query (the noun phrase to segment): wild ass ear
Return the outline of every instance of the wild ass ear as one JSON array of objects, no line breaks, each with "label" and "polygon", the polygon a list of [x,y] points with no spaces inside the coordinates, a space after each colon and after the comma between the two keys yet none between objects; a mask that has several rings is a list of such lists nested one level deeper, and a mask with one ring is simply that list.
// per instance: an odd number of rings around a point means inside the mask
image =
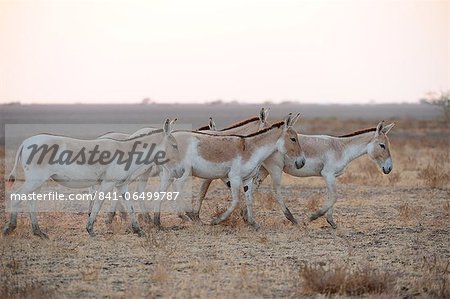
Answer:
[{"label": "wild ass ear", "polygon": [[169,135],[171,132],[171,123],[169,119],[166,119],[163,126],[163,130],[166,135]]},{"label": "wild ass ear", "polygon": [[218,130],[216,128],[216,125],[211,116],[209,119],[209,121],[208,125],[210,130],[214,131]]},{"label": "wild ass ear", "polygon": [[384,120],[380,122],[379,122],[376,128],[375,135],[379,135],[381,133],[384,126]]},{"label": "wild ass ear", "polygon": [[175,118],[171,121],[170,122],[171,128],[177,120],[177,118]]},{"label": "wild ass ear", "polygon": [[271,108],[262,108],[260,111],[260,113],[259,118],[261,123],[266,123],[270,109]]},{"label": "wild ass ear", "polygon": [[286,130],[291,127],[292,121],[292,113],[289,113],[287,117],[285,118],[284,123],[284,130]]},{"label": "wild ass ear", "polygon": [[388,134],[389,131],[394,127],[395,123],[392,123],[388,125],[383,127],[381,131],[382,133],[387,134]]},{"label": "wild ass ear", "polygon": [[291,126],[294,126],[298,120],[300,116],[300,113],[299,113],[292,119],[291,124]]}]

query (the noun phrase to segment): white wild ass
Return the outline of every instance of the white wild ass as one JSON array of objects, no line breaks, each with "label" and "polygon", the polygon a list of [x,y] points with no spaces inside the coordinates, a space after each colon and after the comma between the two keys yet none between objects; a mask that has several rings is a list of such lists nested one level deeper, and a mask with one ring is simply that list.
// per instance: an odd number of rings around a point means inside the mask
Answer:
[{"label": "white wild ass", "polygon": [[[99,136],[97,139],[109,139],[122,140],[130,139],[147,134],[158,129],[154,127],[146,127],[142,128],[131,134],[116,132],[109,132]],[[162,174],[162,168],[158,166],[154,167],[151,167],[143,174],[136,179],[137,185],[136,192],[140,194],[145,191],[145,188],[147,184],[148,178]],[[111,206],[111,210],[107,213],[106,220],[106,224],[111,224],[116,212],[117,208],[121,201],[118,200],[113,202]],[[148,213],[143,213],[144,219],[148,224],[151,220]],[[144,201],[138,200],[141,211],[145,211]],[[121,194],[128,192],[128,184],[122,187]],[[89,215],[90,213],[94,202],[91,200],[89,208]],[[173,126],[177,119],[171,121],[170,125]],[[164,192],[166,190],[159,190]]]},{"label": "white wild ass", "polygon": [[336,201],[336,178],[344,173],[346,168],[350,162],[366,154],[377,164],[384,174],[389,174],[392,170],[393,164],[390,152],[390,143],[387,135],[394,125],[393,123],[385,126],[384,122],[380,122],[377,127],[363,130],[339,137],[324,135],[307,135],[299,134],[306,157],[306,164],[302,169],[298,169],[284,159],[283,156],[276,153],[270,156],[265,162],[258,175],[256,183],[258,185],[270,174],[276,194],[280,196],[277,191],[280,187],[282,172],[299,177],[322,176],[327,185],[328,195],[323,207],[310,216],[308,220],[312,221],[324,215],[327,221],[332,228],[338,228],[333,218],[333,207]]},{"label": "white wild ass", "polygon": [[[164,168],[165,177],[181,177],[184,172],[180,160],[176,139],[172,136],[170,122],[167,118],[162,129],[151,133],[122,141],[110,139],[96,140],[84,140],[61,136],[42,134],[31,137],[23,141],[17,152],[13,169],[9,177],[9,182],[15,182],[16,169],[20,159],[24,173],[26,182],[14,193],[24,195],[38,191],[45,182],[50,179],[64,186],[71,188],[85,188],[94,186],[100,183],[99,192],[109,193],[114,187],[122,187],[148,170],[152,165],[159,164]],[[17,224],[17,210],[20,200],[13,200],[12,204],[10,218],[3,232],[6,236],[15,229]],[[41,230],[38,224],[36,209],[36,201],[30,200],[30,215],[33,233],[42,237],[48,237]],[[93,224],[104,200],[95,200],[86,228],[90,235],[94,236]],[[125,201],[130,214],[133,230],[141,236],[143,232],[138,223],[131,202]],[[33,159],[38,152],[40,152],[39,159]],[[96,161],[92,153],[99,154]],[[88,160],[85,153],[91,153]],[[59,157],[57,161],[53,161],[55,157]],[[164,161],[157,161],[163,157]]]},{"label": "white wild ass", "polygon": [[[246,136],[236,135],[220,135],[201,132],[174,132],[180,147],[180,151],[184,157],[186,173],[175,181],[175,190],[181,190],[185,180],[191,175],[206,179],[227,179],[232,195],[232,204],[225,212],[213,220],[211,224],[217,224],[227,219],[239,203],[239,190],[242,183],[246,197],[246,203],[248,211],[248,223],[257,228],[253,215],[251,190],[252,191],[252,182],[264,160],[277,151],[287,158],[291,163],[299,165],[304,163],[304,157],[299,143],[297,134],[292,128],[299,115],[292,119],[290,114],[284,121],[277,123],[267,128]],[[159,224],[159,215],[155,215],[154,223]]]}]

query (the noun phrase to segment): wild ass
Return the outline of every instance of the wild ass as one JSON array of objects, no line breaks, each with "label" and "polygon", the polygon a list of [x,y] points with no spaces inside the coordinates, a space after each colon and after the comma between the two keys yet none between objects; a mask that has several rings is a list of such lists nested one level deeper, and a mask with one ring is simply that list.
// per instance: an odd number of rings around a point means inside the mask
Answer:
[{"label": "wild ass", "polygon": [[[162,166],[166,177],[181,177],[184,171],[180,163],[179,152],[177,148],[177,142],[171,133],[170,122],[167,118],[162,129],[140,136],[122,141],[110,139],[96,140],[85,140],[46,134],[35,135],[23,141],[17,152],[13,169],[8,180],[12,184],[15,180],[16,168],[20,158],[25,177],[25,183],[14,193],[26,195],[34,191],[38,191],[45,182],[50,179],[64,186],[71,188],[86,188],[100,184],[99,192],[109,193],[115,186],[121,187],[147,171],[153,165],[158,164]],[[17,210],[20,200],[13,200],[11,210],[10,219],[3,232],[6,236],[15,229],[17,224]],[[30,212],[33,234],[43,237],[48,237],[41,230],[38,224],[36,209],[36,201],[30,200]],[[90,235],[94,236],[93,224],[104,200],[95,200],[86,228]],[[141,235],[143,232],[138,223],[133,209],[130,202],[126,201],[127,208],[130,212],[132,227],[135,232]],[[38,152],[40,152],[39,159],[33,159]],[[86,153],[91,153],[89,159],[85,158]],[[95,153],[100,154],[95,161]],[[53,161],[55,157],[59,157],[57,161]],[[161,157],[165,161],[158,161]]]},{"label": "wild ass", "polygon": [[[248,223],[253,226],[257,226],[253,216],[252,203],[252,181],[263,161],[276,151],[278,151],[294,164],[298,165],[304,163],[304,159],[298,139],[297,133],[291,128],[298,118],[298,114],[293,120],[290,114],[283,122],[276,123],[267,128],[245,136],[237,135],[220,135],[201,132],[185,132],[179,131],[174,133],[179,143],[181,153],[184,158],[186,171],[184,175],[175,181],[175,189],[180,190],[189,175],[207,179],[227,179],[232,195],[232,205],[222,214],[213,220],[211,224],[217,224],[227,219],[239,202],[239,189],[242,183],[246,197],[246,203],[248,211]],[[159,224],[159,215],[155,215],[154,223]]]},{"label": "wild ass", "polygon": [[[99,136],[97,139],[108,139],[123,140],[130,139],[147,134],[158,129],[154,127],[146,127],[142,128],[131,134],[116,132],[109,132]],[[140,194],[145,191],[145,188],[147,184],[148,178],[162,174],[160,166],[151,167],[143,174],[136,179],[137,185],[136,192]],[[111,224],[116,212],[117,208],[121,201],[117,200],[112,203],[110,211],[107,212],[106,220],[106,224]],[[140,207],[141,211],[145,211],[144,201],[140,200],[139,199],[138,203]],[[148,223],[151,221],[150,217],[148,213],[143,213],[144,220]],[[123,194],[128,192],[128,185],[124,185],[120,193]],[[89,215],[90,213],[94,202],[91,200],[89,208]],[[172,126],[176,122],[177,118],[176,118],[171,121],[170,125]]]},{"label": "wild ass", "polygon": [[350,162],[366,154],[379,166],[384,174],[389,174],[392,170],[393,164],[390,152],[390,144],[387,135],[394,125],[393,123],[385,126],[383,121],[373,128],[357,131],[353,133],[337,137],[325,135],[308,135],[298,134],[306,157],[306,164],[300,170],[278,153],[274,153],[266,160],[260,170],[256,183],[259,186],[264,179],[270,174],[278,201],[284,201],[279,192],[282,173],[283,171],[293,176],[301,177],[322,176],[326,183],[328,191],[328,196],[322,208],[315,212],[309,218],[311,222],[321,216],[325,215],[327,221],[332,228],[338,228],[333,219],[333,207],[336,201],[336,177],[342,175]]},{"label": "wild ass", "polygon": [[[208,132],[221,135],[233,134],[244,135],[254,133],[257,125],[261,129],[267,127],[269,122],[267,122],[269,110],[270,109],[262,108],[260,112],[259,119],[255,117],[246,121],[241,122],[240,124],[225,128],[221,130],[217,130],[214,122],[211,117],[209,120],[209,125],[201,128],[198,130],[204,130],[209,128]],[[199,214],[203,200],[212,181],[211,179],[202,182],[198,198],[192,212],[188,213],[190,218],[195,221],[200,221]],[[290,211],[284,203],[284,201],[278,201],[282,209],[285,216],[294,223],[297,223]],[[244,190],[251,190],[245,193],[245,197],[252,196],[252,194],[253,180],[249,180],[247,185],[244,185]],[[305,163],[305,158],[303,152],[300,156],[304,157],[297,163],[293,163],[300,169]],[[222,179],[225,184],[229,186],[229,181],[226,179]],[[291,124],[295,124],[299,116],[298,114]]]}]

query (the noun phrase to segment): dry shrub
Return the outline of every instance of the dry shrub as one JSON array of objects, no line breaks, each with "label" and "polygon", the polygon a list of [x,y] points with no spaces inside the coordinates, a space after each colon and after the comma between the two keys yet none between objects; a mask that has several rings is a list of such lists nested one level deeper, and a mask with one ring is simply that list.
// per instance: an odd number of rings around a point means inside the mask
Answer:
[{"label": "dry shrub", "polygon": [[446,258],[433,256],[431,257],[424,257],[422,262],[420,271],[422,276],[413,282],[410,292],[416,295],[421,294],[426,295],[426,297],[437,298],[450,298],[450,261]]},{"label": "dry shrub", "polygon": [[393,278],[387,274],[371,268],[367,266],[366,267],[351,269],[348,266],[340,265],[333,267],[327,267],[322,264],[307,264],[302,267],[300,274],[303,284],[302,290],[304,294],[315,294],[319,293],[329,295],[334,294],[356,296],[364,294],[380,294],[390,292],[393,284]]},{"label": "dry shrub", "polygon": [[448,187],[448,186],[450,179],[450,175],[446,169],[439,166],[441,164],[438,164],[434,165],[429,165],[424,169],[420,172],[418,178],[423,180],[427,187],[432,188],[443,188]]}]

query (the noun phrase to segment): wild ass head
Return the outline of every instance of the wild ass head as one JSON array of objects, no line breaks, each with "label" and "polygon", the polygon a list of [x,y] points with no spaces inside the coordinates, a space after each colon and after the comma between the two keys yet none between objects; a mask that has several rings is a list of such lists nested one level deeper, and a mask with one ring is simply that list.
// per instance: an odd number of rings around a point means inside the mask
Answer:
[{"label": "wild ass head", "polygon": [[173,124],[177,121],[176,117],[175,119],[171,121],[168,119],[164,122],[163,129],[164,133],[164,138],[162,143],[165,152],[165,156],[167,163],[162,164],[163,169],[169,172],[172,176],[176,178],[180,178],[184,173],[185,169],[183,168],[182,159],[178,148],[178,144],[176,140],[172,134],[173,128]]},{"label": "wild ass head", "polygon": [[306,159],[303,151],[300,145],[297,132],[292,128],[294,126],[300,115],[299,113],[293,118],[291,112],[286,118],[284,122],[283,129],[283,133],[281,137],[277,143],[277,150],[281,153],[285,155],[285,159],[287,159],[287,162],[295,164],[296,168],[298,169],[302,168],[305,164]]},{"label": "wild ass head", "polygon": [[393,164],[390,152],[390,144],[387,135],[394,125],[394,122],[386,126],[384,125],[384,121],[381,121],[377,126],[373,138],[368,145],[367,150],[369,155],[371,159],[375,161],[379,167],[380,167],[384,174],[389,174],[392,170]]},{"label": "wild ass head", "polygon": [[233,132],[231,134],[239,134],[246,135],[250,133],[256,132],[265,128],[269,127],[269,123],[267,121],[270,109],[268,108],[261,108],[258,117],[254,117],[240,122],[232,125],[223,129],[218,129],[212,117],[209,118],[208,125],[197,129],[199,131],[203,131],[207,130],[212,131],[217,131],[223,133]]},{"label": "wild ass head", "polygon": [[260,125],[259,124],[259,129],[262,129],[268,126],[268,125],[267,121],[270,109],[271,108],[261,108],[259,115]]}]

